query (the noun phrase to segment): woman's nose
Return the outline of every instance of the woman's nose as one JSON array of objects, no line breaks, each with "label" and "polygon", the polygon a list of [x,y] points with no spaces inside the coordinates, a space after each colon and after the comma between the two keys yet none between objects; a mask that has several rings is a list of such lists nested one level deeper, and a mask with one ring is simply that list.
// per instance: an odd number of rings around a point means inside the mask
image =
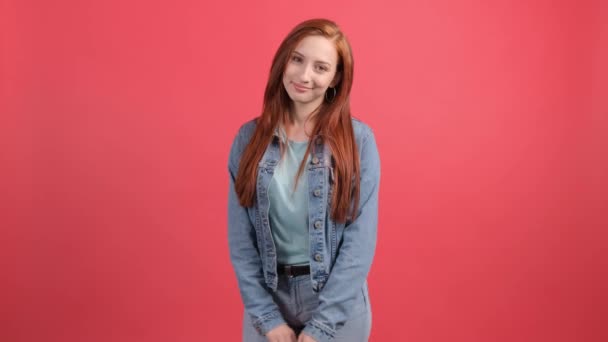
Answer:
[{"label": "woman's nose", "polygon": [[312,67],[307,65],[304,65],[300,70],[300,81],[303,83],[305,83],[311,80],[312,71]]}]

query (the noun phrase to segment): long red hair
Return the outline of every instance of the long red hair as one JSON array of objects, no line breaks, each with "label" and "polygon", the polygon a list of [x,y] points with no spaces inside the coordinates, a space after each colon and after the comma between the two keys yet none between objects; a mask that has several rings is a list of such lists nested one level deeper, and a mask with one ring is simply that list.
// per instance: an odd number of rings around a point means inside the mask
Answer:
[{"label": "long red hair", "polygon": [[[334,187],[331,200],[331,217],[334,221],[343,223],[355,217],[359,202],[359,191],[360,165],[351,119],[349,96],[352,88],[354,64],[351,48],[345,36],[334,22],[326,19],[311,19],[297,25],[282,42],[274,56],[265,92],[262,114],[257,118],[255,131],[241,158],[235,184],[235,189],[241,205],[247,207],[253,206],[255,200],[258,165],[268,145],[272,142],[274,130],[280,123],[289,121],[290,98],[283,85],[282,78],[291,54],[302,39],[311,35],[320,35],[334,42],[338,57],[336,76],[340,75],[339,82],[335,84],[336,94],[332,101],[324,100],[320,107],[310,115],[316,117],[312,136],[321,136],[328,145],[331,152],[334,171]],[[311,139],[297,175],[297,180],[303,171],[313,143]]]}]

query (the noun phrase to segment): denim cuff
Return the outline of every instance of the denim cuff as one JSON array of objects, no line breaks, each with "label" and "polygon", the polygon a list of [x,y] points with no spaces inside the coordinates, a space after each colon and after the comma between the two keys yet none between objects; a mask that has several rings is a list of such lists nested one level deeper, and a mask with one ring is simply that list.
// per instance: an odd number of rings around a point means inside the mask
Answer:
[{"label": "denim cuff", "polygon": [[257,319],[253,320],[253,325],[256,330],[260,335],[264,336],[271,330],[282,324],[286,324],[286,323],[281,314],[279,310],[266,314],[261,317]]},{"label": "denim cuff", "polygon": [[333,340],[336,332],[332,329],[321,323],[313,319],[308,322],[308,323],[302,331],[304,333],[312,337],[318,342],[328,342]]}]

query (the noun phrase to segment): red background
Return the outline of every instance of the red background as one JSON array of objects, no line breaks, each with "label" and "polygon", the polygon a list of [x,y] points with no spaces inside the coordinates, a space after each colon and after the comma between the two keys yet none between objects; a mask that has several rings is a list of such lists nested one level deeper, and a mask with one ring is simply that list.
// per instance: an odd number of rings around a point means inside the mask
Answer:
[{"label": "red background", "polygon": [[369,280],[374,315],[371,341],[606,341],[608,309],[608,181],[608,9],[606,1],[327,1],[61,1],[3,0],[0,10],[1,53],[0,180],[0,341],[239,341],[243,309],[228,255],[226,234],[227,160],[229,145],[240,124],[258,114],[271,59],[282,38],[298,22],[315,16],[336,19],[350,38],[357,64],[352,99],[353,113],[374,127],[382,160],[382,175],[378,249]]}]

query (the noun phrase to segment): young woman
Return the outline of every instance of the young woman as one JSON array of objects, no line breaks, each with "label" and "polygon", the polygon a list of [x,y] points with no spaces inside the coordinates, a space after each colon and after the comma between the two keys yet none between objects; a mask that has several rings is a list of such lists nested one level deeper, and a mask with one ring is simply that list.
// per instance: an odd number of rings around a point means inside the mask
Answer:
[{"label": "young woman", "polygon": [[371,266],[376,244],[380,161],[373,132],[367,125],[351,117],[349,99],[353,78],[353,60],[349,42],[334,22],[323,19],[315,19],[300,23],[285,38],[273,59],[261,116],[242,125],[232,144],[229,159],[230,186],[228,212],[228,237],[231,261],[236,274],[245,310],[243,321],[243,342],[263,341],[284,342],[367,341],[371,330],[371,309],[367,284],[367,276]]}]

